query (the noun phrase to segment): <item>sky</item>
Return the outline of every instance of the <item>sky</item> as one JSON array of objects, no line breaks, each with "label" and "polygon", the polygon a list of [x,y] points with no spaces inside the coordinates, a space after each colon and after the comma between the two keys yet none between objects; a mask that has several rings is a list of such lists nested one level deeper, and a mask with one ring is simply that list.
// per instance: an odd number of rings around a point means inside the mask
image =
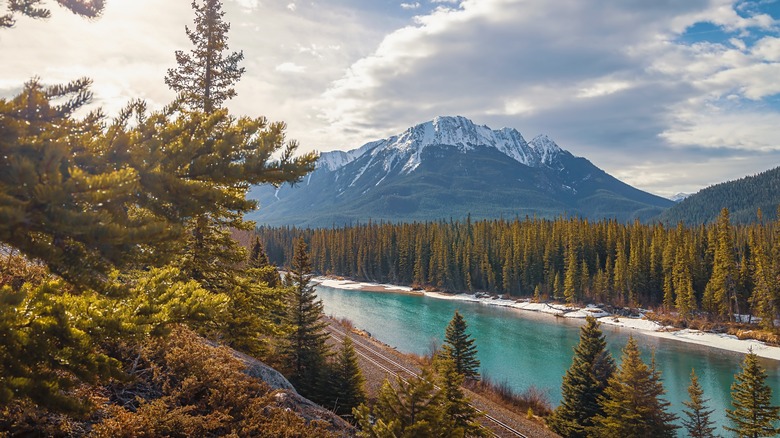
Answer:
[{"label": "sky", "polygon": [[[306,0],[224,0],[225,19],[230,22],[229,50],[244,52],[246,73],[236,87],[238,96],[227,104],[232,113],[286,122],[288,138],[299,140],[301,151],[351,150],[375,139],[385,138],[440,115],[460,115],[492,128],[515,127],[527,140],[544,133],[576,156],[583,156],[612,175],[636,187],[663,196],[695,192],[707,186],[780,166],[780,0]],[[163,82],[167,69],[175,66],[174,51],[192,48],[184,30],[194,18],[189,0],[109,0],[102,16],[94,21],[78,17],[48,1],[53,16],[44,22],[20,17],[13,29],[0,29],[0,97],[11,97],[34,75],[46,83],[59,83],[85,76],[93,78],[94,103],[111,116],[132,99],[144,98],[151,108],[160,108],[175,97]],[[9,0],[0,0],[1,13]]]}]

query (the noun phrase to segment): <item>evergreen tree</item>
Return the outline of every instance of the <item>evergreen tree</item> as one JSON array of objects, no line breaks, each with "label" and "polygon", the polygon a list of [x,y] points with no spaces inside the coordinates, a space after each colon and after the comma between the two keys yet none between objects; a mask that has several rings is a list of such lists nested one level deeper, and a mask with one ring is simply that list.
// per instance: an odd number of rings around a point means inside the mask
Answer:
[{"label": "evergreen tree", "polygon": [[195,29],[185,28],[188,37],[195,47],[190,53],[176,51],[177,68],[169,69],[165,79],[166,84],[179,94],[180,98],[192,109],[210,113],[221,106],[224,101],[236,95],[233,85],[239,80],[245,69],[237,66],[243,58],[243,52],[234,52],[224,56],[223,52],[228,50],[227,35],[230,25],[223,20],[222,0],[205,0],[201,6],[194,0],[192,6],[195,12]]},{"label": "evergreen tree", "polygon": [[776,425],[780,417],[780,407],[771,405],[772,389],[765,382],[767,376],[765,371],[760,365],[756,354],[750,351],[745,357],[741,367],[741,372],[735,376],[735,381],[731,387],[733,410],[727,410],[727,416],[735,427],[725,426],[727,430],[734,432],[740,437],[756,438],[776,436],[780,431]]},{"label": "evergreen tree", "polygon": [[352,411],[361,430],[358,436],[374,438],[404,438],[433,437],[450,438],[448,426],[442,406],[442,392],[434,387],[434,379],[430,369],[424,368],[422,374],[407,381],[398,378],[394,387],[386,380],[380,390],[373,410],[369,410],[364,404]]},{"label": "evergreen tree", "polygon": [[444,343],[442,347],[442,354],[452,359],[455,365],[455,370],[466,378],[475,379],[479,378],[479,370],[480,362],[476,357],[477,353],[477,349],[472,338],[466,333],[467,327],[467,323],[460,313],[456,310],[455,314],[446,329]]},{"label": "evergreen tree", "polygon": [[595,417],[592,432],[595,436],[609,438],[674,437],[676,427],[673,423],[677,417],[673,414],[667,412],[670,403],[660,397],[665,393],[658,373],[654,368],[650,368],[642,361],[636,341],[631,336],[623,351],[620,367],[613,375],[599,401],[603,412]]},{"label": "evergreen tree", "polygon": [[325,331],[326,323],[321,320],[323,306],[321,301],[317,299],[313,286],[310,282],[312,275],[305,241],[299,239],[296,244],[292,267],[288,275],[288,283],[291,288],[288,305],[286,321],[289,333],[286,337],[286,342],[282,349],[282,356],[289,368],[288,373],[290,380],[301,395],[311,398],[320,399],[318,383],[323,374],[329,352],[329,348],[326,342],[328,335]]},{"label": "evergreen tree", "polygon": [[[0,15],[0,28],[9,28],[15,26],[15,20],[14,15],[17,13],[31,18],[40,19],[48,19],[51,15],[51,11],[44,7],[40,7],[41,0],[13,0],[8,2],[7,7],[8,13],[4,15]],[[55,0],[56,3],[68,9],[75,14],[89,18],[96,18],[101,14],[105,5],[105,0]]]},{"label": "evergreen tree", "polygon": [[589,428],[593,425],[593,418],[603,412],[598,400],[604,392],[608,381],[615,371],[615,363],[606,348],[606,341],[599,324],[593,316],[588,316],[585,324],[581,329],[579,344],[575,347],[573,360],[563,379],[561,404],[557,407],[547,422],[552,430],[565,437],[587,437]]},{"label": "evergreen tree", "polygon": [[715,426],[710,419],[713,410],[708,410],[706,404],[708,400],[703,398],[703,391],[700,386],[694,370],[691,371],[691,383],[688,389],[690,400],[682,403],[688,408],[684,410],[687,419],[682,420],[683,425],[687,430],[689,438],[710,438],[714,437]]},{"label": "evergreen tree", "polygon": [[257,280],[266,283],[268,287],[274,288],[281,284],[281,279],[276,267],[271,265],[259,237],[255,237],[255,241],[250,252],[248,263],[248,268],[252,273],[252,277]]},{"label": "evergreen tree", "polygon": [[327,391],[330,396],[326,406],[331,409],[338,415],[345,416],[351,414],[353,409],[357,407],[365,401],[365,392],[363,388],[365,380],[359,367],[357,356],[354,349],[352,341],[349,337],[345,337],[342,347],[338,353],[334,362],[331,366],[329,371],[330,377]]},{"label": "evergreen tree", "polygon": [[489,436],[488,431],[474,420],[479,416],[479,411],[470,404],[461,387],[465,377],[457,372],[454,361],[450,358],[441,357],[436,359],[435,366],[439,378],[437,383],[441,389],[444,406],[444,420],[448,422],[449,436],[465,436],[474,437]]},{"label": "evergreen tree", "polygon": [[715,248],[712,275],[707,286],[707,297],[711,307],[710,311],[728,320],[732,319],[735,310],[739,311],[736,292],[738,273],[735,257],[733,240],[728,209],[724,208],[721,212],[717,224],[717,239]]}]

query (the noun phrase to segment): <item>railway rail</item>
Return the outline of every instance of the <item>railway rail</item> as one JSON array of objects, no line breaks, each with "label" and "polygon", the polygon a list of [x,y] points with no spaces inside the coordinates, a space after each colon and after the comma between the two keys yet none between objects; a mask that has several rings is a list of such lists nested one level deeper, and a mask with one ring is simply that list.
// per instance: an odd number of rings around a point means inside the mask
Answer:
[{"label": "railway rail", "polygon": [[[377,347],[364,340],[354,336],[350,336],[353,342],[356,353],[361,357],[391,375],[399,378],[406,383],[407,379],[402,374],[413,377],[419,377],[419,372],[410,369],[382,352],[377,352]],[[496,425],[503,431],[520,438],[528,438],[526,435],[488,413],[478,409],[482,414],[483,418]],[[349,336],[346,331],[336,328],[333,324],[329,324],[327,330],[332,338],[341,343],[345,337]],[[493,435],[498,437],[501,435],[497,435],[494,430]]]}]

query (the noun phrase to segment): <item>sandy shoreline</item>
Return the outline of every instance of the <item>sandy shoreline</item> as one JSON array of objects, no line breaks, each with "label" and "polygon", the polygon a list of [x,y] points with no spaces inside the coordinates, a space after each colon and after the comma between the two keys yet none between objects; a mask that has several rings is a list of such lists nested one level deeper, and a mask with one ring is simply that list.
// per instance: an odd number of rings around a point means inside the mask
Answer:
[{"label": "sandy shoreline", "polygon": [[741,340],[732,335],[705,332],[687,329],[680,330],[670,327],[665,327],[655,322],[642,318],[631,318],[611,315],[596,306],[578,307],[544,303],[535,303],[528,300],[511,300],[464,294],[452,294],[414,290],[409,287],[394,285],[362,282],[326,277],[315,277],[314,281],[323,286],[341,289],[380,292],[401,293],[422,295],[438,299],[478,302],[482,304],[541,313],[556,317],[575,318],[584,318],[589,314],[597,318],[603,324],[636,330],[648,335],[746,354],[750,348],[760,357],[780,361],[780,347],[770,346],[756,340]]}]

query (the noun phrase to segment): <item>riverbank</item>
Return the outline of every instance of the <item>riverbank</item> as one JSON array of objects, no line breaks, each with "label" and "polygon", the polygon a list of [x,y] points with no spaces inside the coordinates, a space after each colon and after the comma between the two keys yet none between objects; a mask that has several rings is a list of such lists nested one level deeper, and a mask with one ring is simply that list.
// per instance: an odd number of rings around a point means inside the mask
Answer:
[{"label": "riverbank", "polygon": [[439,299],[475,302],[485,305],[510,308],[515,310],[542,313],[553,317],[576,318],[585,318],[588,314],[596,317],[602,324],[635,330],[651,336],[695,344],[745,354],[751,349],[760,357],[780,361],[780,347],[771,346],[756,340],[740,340],[736,336],[722,333],[712,333],[688,329],[680,329],[662,325],[644,318],[635,318],[613,315],[595,306],[579,307],[548,303],[537,303],[527,299],[514,300],[491,297],[484,294],[454,294],[414,290],[410,287],[375,283],[359,282],[331,277],[315,277],[315,282],[327,287],[351,290],[413,294]]}]

